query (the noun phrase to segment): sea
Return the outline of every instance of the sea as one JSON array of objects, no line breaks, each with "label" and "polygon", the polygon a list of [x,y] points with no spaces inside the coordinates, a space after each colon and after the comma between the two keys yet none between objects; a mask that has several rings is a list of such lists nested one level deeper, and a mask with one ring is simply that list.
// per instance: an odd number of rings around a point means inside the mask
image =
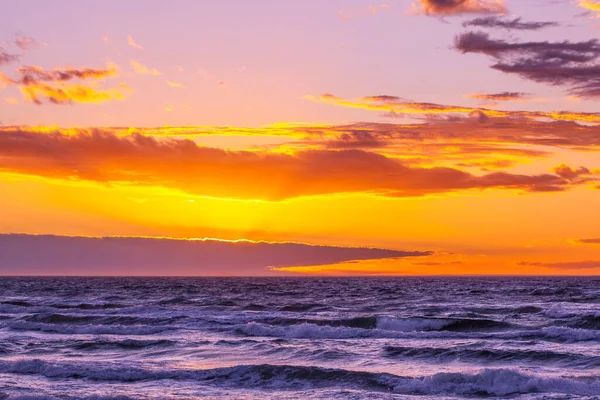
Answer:
[{"label": "sea", "polygon": [[489,277],[197,278],[4,277],[0,279],[0,399],[406,399],[461,399],[484,398],[533,399],[600,399],[600,278],[566,277]]}]

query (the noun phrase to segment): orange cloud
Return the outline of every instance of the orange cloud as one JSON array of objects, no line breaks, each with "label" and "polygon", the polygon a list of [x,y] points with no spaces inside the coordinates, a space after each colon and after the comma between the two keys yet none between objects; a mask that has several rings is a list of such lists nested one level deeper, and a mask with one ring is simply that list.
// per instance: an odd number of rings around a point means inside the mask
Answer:
[{"label": "orange cloud", "polygon": [[102,103],[108,101],[125,99],[121,89],[113,88],[105,90],[101,90],[89,85],[74,84],[61,82],[53,84],[41,82],[20,87],[24,95],[26,100],[39,105],[42,104],[41,98],[45,98],[52,103],[59,104],[69,104],[74,102],[81,103]]},{"label": "orange cloud", "polygon": [[563,111],[551,112],[527,111],[507,111],[484,108],[477,108],[462,106],[444,105],[432,103],[418,102],[407,102],[398,97],[385,95],[364,97],[359,99],[349,100],[338,97],[331,94],[324,94],[320,96],[304,96],[308,100],[349,108],[354,108],[385,112],[390,116],[401,116],[405,114],[422,115],[446,115],[456,114],[477,115],[484,118],[491,117],[504,117],[533,119],[537,120],[542,119],[549,119],[561,121],[600,122],[600,113],[583,113]]},{"label": "orange cloud", "polygon": [[597,13],[597,16],[600,16],[600,1],[588,0],[579,0],[578,5],[583,8],[589,10],[587,11],[592,11]]},{"label": "orange cloud", "polygon": [[137,61],[131,59],[130,63],[133,68],[135,73],[137,74],[148,75],[160,75],[160,73],[157,69],[153,68],[149,68],[147,67],[143,64]]},{"label": "orange cloud", "polygon": [[413,3],[413,7],[419,12],[427,15],[442,16],[466,14],[487,14],[494,13],[501,14],[507,12],[506,6],[503,0],[419,0],[418,3]]},{"label": "orange cloud", "polygon": [[181,88],[185,86],[184,85],[180,83],[169,81],[167,79],[166,83],[171,87],[177,88]]},{"label": "orange cloud", "polygon": [[6,97],[3,99],[5,103],[14,105],[19,103],[18,99],[9,97]]},{"label": "orange cloud", "polygon": [[[57,68],[49,71],[37,66],[21,66],[17,71],[20,76],[14,79],[1,75],[0,80],[6,85],[15,85],[19,87],[24,96],[25,100],[40,105],[44,98],[55,104],[66,104],[75,102],[96,103],[125,98],[123,92],[129,90],[123,83],[120,87],[104,90],[99,88],[97,81],[116,76],[117,68],[114,64],[109,64],[105,69],[84,68]],[[92,81],[87,84],[68,83],[73,80]]]},{"label": "orange cloud", "polygon": [[144,50],[144,47],[143,47],[135,42],[135,41],[130,34],[127,39],[128,41],[128,45],[132,47],[137,49]]},{"label": "orange cloud", "polygon": [[[562,191],[583,183],[577,180],[566,179],[556,174],[527,175],[498,172],[481,175],[475,175],[456,168],[440,167],[427,168],[407,166],[399,160],[375,153],[361,150],[302,150],[290,154],[267,151],[231,151],[199,146],[191,140],[174,139],[160,140],[135,133],[131,135],[119,137],[111,133],[96,131],[72,135],[36,133],[14,130],[0,136],[0,167],[3,171],[63,179],[78,179],[101,182],[134,182],[140,185],[164,186],[199,195],[230,198],[281,200],[295,197],[325,194],[356,192],[395,197],[420,196],[432,193],[447,193],[461,190],[494,188],[534,192]],[[268,185],[256,184],[267,179]]]}]

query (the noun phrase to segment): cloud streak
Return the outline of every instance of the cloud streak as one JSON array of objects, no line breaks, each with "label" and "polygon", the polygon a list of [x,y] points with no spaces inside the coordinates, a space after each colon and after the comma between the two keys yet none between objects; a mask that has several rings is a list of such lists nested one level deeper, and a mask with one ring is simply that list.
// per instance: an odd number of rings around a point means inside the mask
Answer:
[{"label": "cloud streak", "polygon": [[320,96],[305,96],[306,100],[349,108],[353,108],[384,112],[389,116],[396,117],[411,115],[423,116],[460,114],[465,115],[475,115],[482,118],[493,117],[532,119],[533,120],[548,119],[563,121],[600,122],[600,113],[584,113],[564,111],[549,112],[529,111],[508,111],[483,108],[478,108],[422,102],[408,102],[394,96],[370,96],[357,99],[345,99],[329,94],[324,94]]},{"label": "cloud streak", "polygon": [[127,41],[129,46],[140,50],[144,50],[144,47],[140,45],[137,43],[136,42],[130,34],[127,38]]},{"label": "cloud streak", "polygon": [[469,98],[481,100],[500,101],[522,101],[530,96],[528,93],[518,92],[510,92],[506,91],[504,92],[488,94],[473,94],[466,96]]},{"label": "cloud streak", "polygon": [[494,28],[513,30],[533,30],[535,31],[551,27],[559,26],[558,22],[543,22],[523,21],[522,18],[507,19],[494,16],[489,16],[487,17],[479,17],[463,23],[464,28],[465,27]]},{"label": "cloud streak", "polygon": [[518,264],[524,266],[529,266],[542,267],[560,270],[572,270],[595,269],[600,269],[600,261],[594,261],[588,260],[586,261],[560,262],[549,263],[541,262],[532,262],[526,261]]}]

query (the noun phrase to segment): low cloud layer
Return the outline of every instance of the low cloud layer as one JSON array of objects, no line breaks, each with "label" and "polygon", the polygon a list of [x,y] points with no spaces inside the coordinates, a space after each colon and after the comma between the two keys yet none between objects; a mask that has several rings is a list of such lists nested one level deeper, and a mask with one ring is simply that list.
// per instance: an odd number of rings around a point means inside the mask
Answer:
[{"label": "low cloud layer", "polygon": [[153,276],[215,276],[284,275],[270,268],[278,268],[326,265],[352,261],[386,259],[429,256],[430,252],[399,251],[382,249],[321,246],[293,243],[275,243],[240,241],[236,242],[213,240],[184,240],[141,238],[99,238],[0,234],[0,275],[66,275]]}]

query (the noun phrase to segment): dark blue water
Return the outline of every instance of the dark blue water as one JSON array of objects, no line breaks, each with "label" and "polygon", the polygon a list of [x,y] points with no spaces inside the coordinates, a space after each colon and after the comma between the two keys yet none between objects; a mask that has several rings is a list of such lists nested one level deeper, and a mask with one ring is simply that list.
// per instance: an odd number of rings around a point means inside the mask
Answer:
[{"label": "dark blue water", "polygon": [[600,399],[600,279],[594,278],[123,278],[0,278],[0,399],[418,399],[429,398],[442,399],[496,397],[527,399]]}]

